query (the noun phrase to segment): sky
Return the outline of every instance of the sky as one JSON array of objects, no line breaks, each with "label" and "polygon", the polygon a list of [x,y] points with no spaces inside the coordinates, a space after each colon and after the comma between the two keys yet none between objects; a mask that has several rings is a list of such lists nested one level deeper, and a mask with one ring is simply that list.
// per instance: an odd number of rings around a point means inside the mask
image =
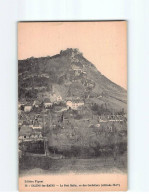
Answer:
[{"label": "sky", "polygon": [[68,48],[78,48],[82,52],[84,57],[95,65],[98,70],[104,75],[112,81],[126,89],[127,89],[127,22],[123,21],[112,21],[110,22],[22,22],[18,23],[18,59],[24,59],[32,57],[36,57],[51,56],[60,53],[60,50],[64,50]]}]

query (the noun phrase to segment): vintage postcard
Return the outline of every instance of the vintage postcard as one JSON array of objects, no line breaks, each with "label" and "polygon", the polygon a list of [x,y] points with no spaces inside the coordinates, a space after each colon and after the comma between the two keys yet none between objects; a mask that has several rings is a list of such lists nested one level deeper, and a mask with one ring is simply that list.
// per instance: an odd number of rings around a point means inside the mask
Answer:
[{"label": "vintage postcard", "polygon": [[18,25],[18,141],[19,163],[19,190],[22,191],[127,191],[127,21],[95,21],[89,22],[85,22],[19,22]]}]

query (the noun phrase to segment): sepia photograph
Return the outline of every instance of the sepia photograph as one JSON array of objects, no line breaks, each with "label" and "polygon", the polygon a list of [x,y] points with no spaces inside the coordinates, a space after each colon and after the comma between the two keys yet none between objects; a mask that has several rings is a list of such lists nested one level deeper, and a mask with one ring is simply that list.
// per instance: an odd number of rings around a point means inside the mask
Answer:
[{"label": "sepia photograph", "polygon": [[148,110],[149,104],[149,67],[147,62],[149,50],[149,16],[149,1],[145,0],[69,0],[26,0],[22,1],[14,0],[0,1],[1,28],[0,35],[0,52],[1,56],[0,71],[0,125],[1,129],[0,152],[1,159],[0,164],[0,192],[15,193],[19,192],[30,193],[46,192],[53,193],[65,192],[69,193],[96,192],[116,192],[120,194],[125,191],[129,194],[136,192],[149,192],[148,178],[149,172],[149,157],[148,153],[149,123]]},{"label": "sepia photograph", "polygon": [[62,22],[19,22],[18,25],[18,146],[19,168],[19,190],[22,191],[127,191],[127,21],[99,21],[67,22]]}]

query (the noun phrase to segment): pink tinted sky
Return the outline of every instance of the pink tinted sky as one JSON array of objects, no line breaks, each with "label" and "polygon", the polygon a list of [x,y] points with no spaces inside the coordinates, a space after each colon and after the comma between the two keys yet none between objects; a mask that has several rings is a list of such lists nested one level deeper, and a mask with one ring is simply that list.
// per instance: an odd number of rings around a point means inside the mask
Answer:
[{"label": "pink tinted sky", "polygon": [[67,48],[77,48],[83,53],[84,57],[94,64],[100,72],[114,82],[123,87],[127,90],[127,22],[122,21],[112,22],[26,22],[22,22],[18,24],[18,59],[25,59],[31,57],[52,56]]}]

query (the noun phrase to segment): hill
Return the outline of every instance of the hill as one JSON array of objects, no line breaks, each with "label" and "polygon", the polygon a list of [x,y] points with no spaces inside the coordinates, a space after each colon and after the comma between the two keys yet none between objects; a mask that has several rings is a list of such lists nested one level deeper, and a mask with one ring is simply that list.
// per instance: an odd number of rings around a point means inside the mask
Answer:
[{"label": "hill", "polygon": [[[27,113],[22,107],[20,108],[19,121],[21,121],[20,130],[24,124],[28,126],[36,122],[38,126],[41,126],[43,135],[48,138],[48,151],[51,153],[60,153],[67,157],[75,156],[88,157],[101,155],[101,151],[106,148],[108,148],[106,152],[113,149],[116,144],[119,148],[119,152],[125,152],[127,143],[127,120],[126,116],[127,110],[127,91],[111,81],[99,72],[95,66],[85,58],[81,52],[77,49],[69,48],[54,56],[50,56],[38,58],[31,58],[18,61],[18,75],[19,83],[18,88],[19,100],[19,104],[25,105],[32,104],[32,109]],[[37,105],[34,104],[38,101]]]},{"label": "hill", "polygon": [[31,58],[24,60],[19,60],[18,64],[19,78],[19,100],[26,99],[29,101],[36,98],[41,100],[40,96],[42,92],[42,98],[48,96],[47,93],[54,91],[58,92],[62,97],[64,101],[69,97],[78,97],[87,101],[101,105],[106,103],[108,108],[118,111],[122,109],[127,110],[127,91],[121,87],[111,81],[99,72],[93,64],[83,57],[82,53],[81,53],[76,49],[68,49],[63,51],[56,55],[51,57]]}]

